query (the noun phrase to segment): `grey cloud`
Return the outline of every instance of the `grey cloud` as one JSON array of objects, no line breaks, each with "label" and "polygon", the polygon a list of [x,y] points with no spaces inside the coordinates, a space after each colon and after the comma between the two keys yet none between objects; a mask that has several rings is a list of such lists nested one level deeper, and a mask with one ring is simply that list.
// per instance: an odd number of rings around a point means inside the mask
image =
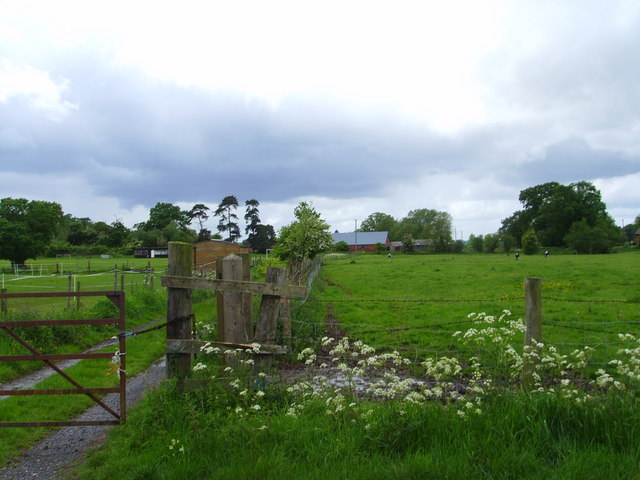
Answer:
[{"label": "grey cloud", "polygon": [[[57,175],[80,172],[97,194],[119,197],[125,206],[140,204],[151,206],[161,197],[164,201],[188,201],[205,198],[215,201],[228,194],[274,202],[306,195],[348,197],[377,195],[392,182],[409,182],[423,172],[440,171],[451,167],[452,162],[468,161],[460,145],[391,118],[355,120],[343,114],[337,105],[291,100],[275,109],[232,93],[211,93],[152,81],[133,71],[113,71],[105,69],[91,59],[84,58],[67,64],[58,74],[69,79],[68,101],[78,105],[78,110],[56,123],[41,117],[24,103],[0,104],[0,120],[19,136],[30,139],[33,149],[3,149],[0,135],[0,150],[5,159],[2,167],[13,172],[47,171]],[[131,174],[121,174],[124,168]]]},{"label": "grey cloud", "polygon": [[640,172],[640,157],[633,158],[616,151],[591,148],[584,139],[574,137],[547,147],[542,158],[520,165],[514,172],[521,182],[527,180],[536,184],[552,181],[563,183],[585,180],[603,179],[622,176]]}]

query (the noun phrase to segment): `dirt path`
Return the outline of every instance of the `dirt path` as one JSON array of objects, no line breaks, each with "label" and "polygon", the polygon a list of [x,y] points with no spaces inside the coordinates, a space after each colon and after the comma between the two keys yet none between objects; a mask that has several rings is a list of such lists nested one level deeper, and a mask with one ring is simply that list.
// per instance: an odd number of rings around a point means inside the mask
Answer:
[{"label": "dirt path", "polygon": [[[5,466],[0,468],[0,480],[20,480],[27,479],[50,480],[61,479],[68,475],[72,465],[84,458],[87,451],[101,444],[111,426],[88,426],[84,427],[62,427],[40,441],[21,455],[11,461]],[[129,408],[139,401],[147,390],[156,386],[166,377],[164,358],[154,363],[144,371],[134,377],[127,379],[127,407]],[[96,404],[74,420],[104,419],[104,410]],[[120,394],[109,394],[102,400],[112,408],[117,408]]]}]

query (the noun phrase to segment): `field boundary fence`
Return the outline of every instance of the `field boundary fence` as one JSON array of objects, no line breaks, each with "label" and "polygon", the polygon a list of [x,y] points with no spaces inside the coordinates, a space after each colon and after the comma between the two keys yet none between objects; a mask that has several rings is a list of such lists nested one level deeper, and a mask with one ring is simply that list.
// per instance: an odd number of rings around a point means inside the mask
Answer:
[{"label": "field boundary fence", "polygon": [[[523,307],[513,312],[512,319],[522,318],[526,324],[522,347],[535,342],[566,351],[587,347],[597,348],[602,347],[610,348],[616,351],[635,345],[631,340],[620,337],[630,333],[636,335],[640,333],[640,302],[634,300],[618,299],[586,299],[560,298],[541,294],[542,279],[524,278],[524,295],[490,298],[412,298],[372,298],[324,299],[313,298],[308,301],[330,307],[346,303],[366,306],[380,304],[394,304],[406,306],[408,304],[450,304],[454,303],[503,305],[517,302]],[[441,335],[445,342],[428,346],[407,347],[402,341],[381,345],[373,343],[374,348],[384,350],[395,350],[418,361],[426,356],[434,356],[438,357],[455,355],[472,356],[480,352],[477,348],[452,348],[451,335],[457,331],[474,328],[475,322],[473,318],[466,318],[456,321],[440,322],[409,326],[383,326],[378,324],[356,323],[341,324],[337,317],[333,322],[327,321],[313,323],[298,319],[292,321],[298,330],[311,327],[311,334],[304,336],[295,336],[294,341],[300,344],[317,342],[319,332],[344,328],[344,335],[357,339],[361,336],[380,334],[387,338],[389,334],[417,331],[432,330]],[[597,322],[573,321],[557,321],[544,314],[543,306],[551,302],[562,302],[586,304],[617,304],[638,307],[638,311],[632,317],[602,320]],[[549,335],[549,330],[558,328],[607,338],[588,338],[584,340],[572,342],[553,339],[554,335]],[[532,281],[539,283],[538,292],[532,292],[526,284]],[[594,361],[589,365],[604,367],[608,363]]]}]

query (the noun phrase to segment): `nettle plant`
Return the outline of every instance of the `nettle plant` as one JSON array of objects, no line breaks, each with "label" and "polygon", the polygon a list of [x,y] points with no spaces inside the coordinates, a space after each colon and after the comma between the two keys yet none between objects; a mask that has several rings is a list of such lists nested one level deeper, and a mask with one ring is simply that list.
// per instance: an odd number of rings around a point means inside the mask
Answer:
[{"label": "nettle plant", "polygon": [[[514,320],[509,310],[504,310],[498,317],[474,312],[468,316],[473,322],[472,328],[452,334],[452,340],[474,348],[475,355],[466,359],[444,356],[429,358],[416,363],[395,351],[378,353],[375,349],[359,340],[322,338],[317,349],[309,347],[302,350],[296,358],[304,365],[304,374],[285,380],[280,376],[257,373],[252,356],[260,350],[257,344],[250,349],[224,351],[227,366],[212,376],[207,363],[200,362],[193,367],[194,372],[215,379],[224,387],[216,395],[216,401],[225,400],[227,410],[242,418],[269,408],[267,391],[280,388],[288,399],[286,415],[296,417],[308,409],[315,411],[320,407],[329,415],[348,415],[366,420],[369,402],[386,402],[394,405],[436,403],[452,409],[462,418],[482,413],[482,399],[492,393],[520,389],[520,377],[524,363],[531,365],[534,383],[530,393],[560,396],[580,403],[595,398],[597,394],[622,391],[640,382],[640,339],[630,335],[621,335],[621,340],[631,343],[635,348],[620,349],[621,358],[609,362],[611,373],[601,369],[594,375],[587,374],[587,364],[595,349],[587,346],[567,354],[560,354],[555,347],[539,343],[523,348],[521,354],[513,345],[522,344],[523,319]],[[217,348],[207,343],[202,353],[222,353]]]}]

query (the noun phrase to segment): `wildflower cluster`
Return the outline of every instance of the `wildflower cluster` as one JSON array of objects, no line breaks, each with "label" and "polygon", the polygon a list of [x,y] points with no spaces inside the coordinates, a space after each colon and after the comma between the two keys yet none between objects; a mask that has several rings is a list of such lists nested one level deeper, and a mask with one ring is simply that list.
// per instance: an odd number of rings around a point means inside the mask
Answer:
[{"label": "wildflower cluster", "polygon": [[222,355],[224,366],[212,363],[205,357],[192,367],[193,372],[203,374],[211,380],[218,382],[212,384],[218,393],[214,396],[214,400],[227,405],[228,410],[241,418],[253,413],[263,410],[263,398],[265,394],[264,389],[267,383],[267,375],[262,372],[254,374],[255,361],[253,357],[260,352],[260,344],[251,344],[250,348],[241,348],[231,349],[218,347],[211,342],[206,342],[200,349],[201,353],[208,355]]},{"label": "wildflower cluster", "polygon": [[[640,339],[630,335],[621,335],[621,340],[628,342],[631,347],[619,350],[621,358],[609,362],[609,369],[589,370],[588,363],[595,349],[584,347],[565,354],[558,351],[556,347],[539,342],[517,349],[518,344],[522,345],[524,326],[522,319],[513,320],[508,310],[503,310],[498,317],[476,312],[469,315],[474,325],[465,331],[454,332],[452,341],[474,347],[475,355],[470,357],[439,356],[414,363],[396,351],[381,352],[357,339],[323,337],[317,350],[307,346],[296,357],[305,367],[303,375],[280,384],[263,373],[255,373],[253,356],[261,350],[258,344],[249,349],[222,349],[209,342],[201,348],[202,353],[223,355],[225,366],[215,371],[219,384],[224,385],[225,405],[230,414],[243,418],[268,411],[265,396],[269,389],[284,385],[282,392],[287,397],[286,416],[297,417],[308,409],[350,421],[363,420],[366,431],[373,427],[371,409],[363,408],[371,401],[393,403],[401,416],[412,407],[430,402],[448,408],[463,420],[483,413],[483,402],[487,395],[505,389],[519,388],[522,371],[526,367],[533,378],[531,393],[558,396],[580,403],[592,400],[594,394],[623,390],[640,379]],[[201,361],[192,368],[202,376],[214,373],[206,361]]]}]

